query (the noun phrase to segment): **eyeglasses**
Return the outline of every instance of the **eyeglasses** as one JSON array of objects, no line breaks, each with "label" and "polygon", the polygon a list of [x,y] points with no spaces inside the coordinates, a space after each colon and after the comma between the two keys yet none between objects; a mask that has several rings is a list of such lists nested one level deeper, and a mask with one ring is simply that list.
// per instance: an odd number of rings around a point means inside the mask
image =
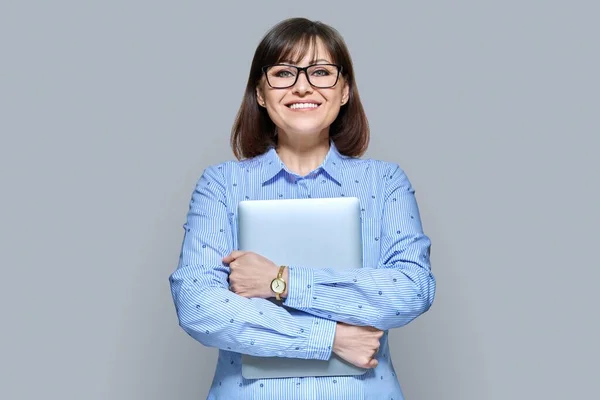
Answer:
[{"label": "eyeglasses", "polygon": [[316,64],[305,67],[301,67],[285,64],[266,65],[262,69],[266,77],[268,85],[275,89],[282,89],[291,87],[295,85],[301,72],[304,72],[310,85],[317,88],[331,88],[337,84],[342,67],[334,64]]}]

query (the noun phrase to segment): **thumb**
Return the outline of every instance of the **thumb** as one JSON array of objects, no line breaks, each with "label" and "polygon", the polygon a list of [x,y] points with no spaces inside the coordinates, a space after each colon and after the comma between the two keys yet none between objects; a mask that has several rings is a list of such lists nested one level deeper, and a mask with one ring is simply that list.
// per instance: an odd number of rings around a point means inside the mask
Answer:
[{"label": "thumb", "polygon": [[222,261],[227,264],[231,263],[231,262],[245,254],[247,252],[236,250],[223,258]]}]

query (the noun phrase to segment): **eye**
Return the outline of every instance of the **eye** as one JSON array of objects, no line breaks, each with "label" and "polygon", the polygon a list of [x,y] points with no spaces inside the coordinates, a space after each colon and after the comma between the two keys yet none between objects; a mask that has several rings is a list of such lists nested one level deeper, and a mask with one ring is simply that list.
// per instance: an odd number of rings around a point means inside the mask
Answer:
[{"label": "eye", "polygon": [[294,74],[290,71],[284,70],[282,70],[275,73],[276,78],[277,77],[293,77]]},{"label": "eye", "polygon": [[269,75],[276,78],[293,78],[295,75],[296,70],[289,67],[283,66],[273,66],[269,71]]},{"label": "eye", "polygon": [[314,76],[327,76],[331,75],[331,71],[325,68],[319,68],[317,69],[312,71],[311,75]]}]

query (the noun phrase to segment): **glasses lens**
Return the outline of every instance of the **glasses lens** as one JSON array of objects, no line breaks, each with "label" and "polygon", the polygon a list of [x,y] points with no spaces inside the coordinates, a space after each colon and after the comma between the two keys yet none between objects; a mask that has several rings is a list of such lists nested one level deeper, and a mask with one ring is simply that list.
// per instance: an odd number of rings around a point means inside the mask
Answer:
[{"label": "glasses lens", "polygon": [[[337,82],[338,74],[338,67],[334,65],[314,65],[308,68],[307,73],[308,78],[311,85],[324,88],[333,86]],[[298,71],[295,67],[283,65],[276,65],[269,67],[266,73],[269,84],[273,87],[278,88],[286,88],[292,86],[296,81]]]},{"label": "glasses lens", "polygon": [[296,76],[298,72],[296,68],[288,66],[280,65],[276,65],[269,68],[266,73],[269,84],[274,87],[278,88],[282,88],[292,86],[296,80]]},{"label": "glasses lens", "polygon": [[338,74],[338,70],[337,66],[333,65],[313,65],[308,70],[308,75],[311,85],[318,87],[330,87],[336,84]]}]

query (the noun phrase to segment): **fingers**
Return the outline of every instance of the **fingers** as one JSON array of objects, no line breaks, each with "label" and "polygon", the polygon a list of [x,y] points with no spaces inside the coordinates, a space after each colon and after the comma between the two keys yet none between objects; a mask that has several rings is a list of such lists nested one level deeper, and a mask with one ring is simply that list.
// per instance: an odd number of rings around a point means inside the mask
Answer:
[{"label": "fingers", "polygon": [[374,368],[378,366],[377,356],[381,346],[380,338],[384,335],[384,331],[370,326],[358,326],[348,325],[344,323],[338,322],[336,326],[336,334],[334,340],[334,352],[346,360],[359,367],[367,369]]},{"label": "fingers", "polygon": [[355,363],[355,365],[361,368],[367,368],[365,369],[374,368],[378,365],[378,361],[376,358],[372,357],[370,357],[360,363]]},{"label": "fingers", "polygon": [[236,259],[240,257],[246,253],[247,252],[236,250],[227,255],[222,259],[223,263],[229,264],[230,263]]},{"label": "fingers", "polygon": [[376,337],[375,341],[372,355],[367,365],[367,368],[374,368],[378,365],[378,361],[376,357],[379,352],[379,351],[381,344],[379,339],[383,336],[383,331],[377,330],[375,337]]},{"label": "fingers", "polygon": [[380,347],[380,343],[378,340],[377,343],[373,350],[373,354],[372,354],[371,358],[376,358],[377,355],[379,351]]}]

